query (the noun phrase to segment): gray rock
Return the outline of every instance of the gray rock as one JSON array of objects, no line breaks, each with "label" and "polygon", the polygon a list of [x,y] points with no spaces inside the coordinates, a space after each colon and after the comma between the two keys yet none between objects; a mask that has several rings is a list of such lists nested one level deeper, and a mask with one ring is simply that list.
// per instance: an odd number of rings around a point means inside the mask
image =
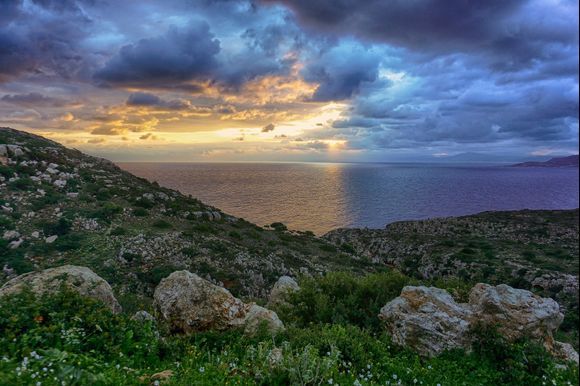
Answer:
[{"label": "gray rock", "polygon": [[502,335],[511,341],[524,337],[531,337],[543,342],[549,349],[554,345],[553,333],[562,323],[564,316],[560,311],[558,303],[550,298],[542,298],[526,290],[516,289],[504,284],[496,286],[479,283],[472,288],[469,298],[469,303],[477,317],[477,320],[485,325],[494,325]]},{"label": "gray rock", "polygon": [[18,248],[22,244],[24,240],[21,238],[17,240],[15,240],[10,242],[8,246],[10,249],[14,249]]},{"label": "gray rock", "polygon": [[468,308],[456,303],[452,297],[447,291],[432,287],[421,287],[407,286],[402,289],[401,295],[385,305],[380,311],[379,318],[384,322],[395,344],[410,347],[423,355],[434,356],[446,350],[470,346],[469,336],[470,322],[472,314]]},{"label": "gray rock", "polygon": [[493,286],[481,283],[474,286],[470,292],[469,303],[465,304],[456,303],[449,293],[441,289],[430,287],[405,287],[400,296],[385,305],[380,311],[379,318],[383,320],[395,343],[407,346],[426,356],[433,356],[451,348],[461,348],[469,350],[471,345],[469,333],[476,325],[492,326],[510,342],[523,337],[529,337],[542,344],[554,355],[567,360],[577,361],[578,355],[571,346],[554,340],[553,334],[560,325],[563,319],[557,302],[549,298],[542,298],[526,290],[512,288],[504,284]]},{"label": "gray rock", "polygon": [[3,238],[5,240],[11,240],[16,239],[20,237],[20,233],[14,230],[4,231]]},{"label": "gray rock", "polygon": [[554,344],[553,352],[555,356],[567,362],[574,362],[577,366],[579,362],[579,354],[574,350],[573,346],[567,343],[557,342],[557,340]]},{"label": "gray rock", "polygon": [[284,325],[275,312],[252,303],[245,317],[244,326],[244,332],[249,335],[253,335],[257,332],[263,324],[267,331],[274,333],[284,330]]},{"label": "gray rock", "polygon": [[236,328],[244,328],[246,333],[253,334],[263,321],[271,332],[279,331],[284,326],[274,312],[253,304],[247,304],[236,298],[226,289],[213,284],[195,274],[185,271],[177,271],[163,279],[155,290],[154,297],[154,306],[160,317],[167,322],[174,332],[189,334],[195,332],[211,330],[221,331]]},{"label": "gray rock", "polygon": [[286,303],[286,297],[291,293],[299,290],[300,288],[298,284],[295,280],[288,276],[281,276],[278,280],[274,285],[270,293],[269,297],[268,306],[274,306],[284,304]]},{"label": "gray rock", "polygon": [[45,237],[45,242],[49,244],[50,244],[54,242],[55,242],[58,237],[57,235],[53,235],[51,236],[50,236],[46,238]]},{"label": "gray rock", "polygon": [[5,284],[0,290],[0,297],[19,292],[28,286],[35,294],[40,295],[49,292],[54,292],[59,290],[63,284],[67,287],[77,292],[82,295],[99,300],[116,313],[121,312],[121,307],[115,297],[109,284],[87,267],[76,266],[72,265],[65,265],[60,267],[48,269],[42,271],[27,273],[16,277]]},{"label": "gray rock", "polygon": [[146,311],[142,310],[135,312],[135,314],[130,318],[133,320],[141,322],[154,322],[155,324],[155,319],[151,314]]},{"label": "gray rock", "polygon": [[154,306],[164,320],[168,322],[172,329],[177,332],[187,333],[210,330],[226,330],[236,326],[241,326],[249,307],[240,300],[236,298],[224,288],[216,286],[194,274],[187,271],[176,271],[166,278],[162,279],[154,293]]}]

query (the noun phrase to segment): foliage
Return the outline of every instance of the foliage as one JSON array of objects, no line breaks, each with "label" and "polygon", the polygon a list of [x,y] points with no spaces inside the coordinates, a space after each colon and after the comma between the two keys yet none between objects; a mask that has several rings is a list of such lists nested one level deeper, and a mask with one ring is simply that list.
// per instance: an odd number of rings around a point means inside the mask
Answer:
[{"label": "foliage", "polygon": [[136,385],[153,384],[151,374],[170,369],[174,374],[164,385],[204,385],[227,384],[254,385],[371,385],[375,384],[434,385],[563,384],[577,384],[578,368],[558,369],[543,348],[524,342],[508,345],[491,332],[481,331],[480,343],[471,354],[458,351],[446,353],[436,358],[427,359],[393,345],[384,332],[373,333],[352,324],[313,324],[307,327],[289,327],[287,331],[275,336],[265,334],[249,337],[239,331],[198,333],[188,337],[167,335],[163,326],[156,327],[152,322],[138,322],[123,314],[114,315],[103,305],[63,288],[59,293],[37,297],[29,292],[5,297],[0,304],[0,376],[1,384],[20,385],[36,384],[47,385]]},{"label": "foliage", "polygon": [[359,277],[345,272],[332,273],[320,278],[304,278],[301,282],[301,290],[289,295],[288,299],[290,306],[283,306],[278,310],[282,316],[298,326],[304,327],[312,323],[327,323],[350,324],[376,331],[380,331],[380,324],[377,317],[381,307],[400,294],[403,287],[411,283],[410,278],[393,271]]}]

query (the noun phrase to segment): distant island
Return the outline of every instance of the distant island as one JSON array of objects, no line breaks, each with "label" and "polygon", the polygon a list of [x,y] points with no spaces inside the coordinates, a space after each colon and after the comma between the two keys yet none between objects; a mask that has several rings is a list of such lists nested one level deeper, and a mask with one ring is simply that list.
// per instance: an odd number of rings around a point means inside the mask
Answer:
[{"label": "distant island", "polygon": [[578,168],[579,164],[579,155],[570,155],[572,156],[560,157],[555,157],[543,162],[533,161],[525,162],[512,165],[514,167],[547,167],[551,168],[574,167]]}]

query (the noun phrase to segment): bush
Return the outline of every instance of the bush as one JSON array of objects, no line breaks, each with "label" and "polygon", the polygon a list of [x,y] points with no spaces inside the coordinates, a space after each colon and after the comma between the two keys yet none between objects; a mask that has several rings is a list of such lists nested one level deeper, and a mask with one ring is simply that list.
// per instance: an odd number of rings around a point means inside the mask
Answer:
[{"label": "bush", "polygon": [[139,217],[144,217],[148,216],[149,212],[146,209],[142,208],[136,208],[134,209],[133,210],[133,215]]},{"label": "bush", "polygon": [[397,272],[391,271],[384,273],[377,273],[362,277],[358,277],[348,273],[332,273],[320,278],[306,278],[301,280],[300,285],[301,289],[287,297],[291,306],[278,310],[283,317],[297,326],[305,327],[312,323],[323,323],[350,324],[376,331],[382,330],[377,316],[380,310],[386,303],[399,295],[403,287],[411,282],[409,278]]},{"label": "bush", "polygon": [[172,224],[162,219],[161,219],[154,221],[152,224],[153,227],[161,229],[169,229],[173,227]]},{"label": "bush", "polygon": [[[303,328],[289,326],[286,331],[274,337],[264,333],[249,337],[238,331],[197,333],[190,336],[171,336],[162,324],[157,331],[150,322],[135,322],[126,314],[114,314],[100,303],[63,288],[59,293],[37,297],[28,292],[3,298],[0,307],[0,383],[8,385],[40,384],[45,385],[134,385],[151,384],[150,375],[165,369],[174,372],[167,385],[204,385],[227,384],[252,385],[373,385],[397,384],[412,385],[504,385],[577,384],[578,368],[558,369],[543,348],[524,342],[509,345],[489,331],[478,332],[478,342],[472,354],[454,350],[435,358],[420,358],[417,354],[394,346],[384,332],[373,333],[353,325],[316,324]],[[147,308],[148,304],[130,297],[123,302],[132,310]]]},{"label": "bush", "polygon": [[23,177],[9,183],[8,185],[11,189],[18,190],[27,190],[31,189],[34,185],[34,181],[27,177]]}]

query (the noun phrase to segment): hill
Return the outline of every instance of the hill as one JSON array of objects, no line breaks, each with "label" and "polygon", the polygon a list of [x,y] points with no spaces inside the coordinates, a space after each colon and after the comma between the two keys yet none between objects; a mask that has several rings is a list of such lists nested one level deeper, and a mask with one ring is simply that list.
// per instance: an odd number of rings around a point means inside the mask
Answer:
[{"label": "hill", "polygon": [[337,229],[320,238],[308,232],[290,231],[280,222],[264,228],[227,214],[196,199],[131,175],[107,160],[91,157],[36,135],[0,127],[0,385],[210,385],[221,384],[260,385],[383,384],[466,385],[577,384],[578,315],[578,210],[554,211],[487,212],[472,216],[393,223],[385,229]]},{"label": "hill", "polygon": [[282,275],[297,276],[302,273],[321,273],[346,268],[360,272],[373,270],[373,265],[345,253],[337,253],[334,246],[308,232],[304,233],[287,231],[283,224],[275,224],[268,230],[222,212],[195,199],[132,175],[106,160],[89,156],[39,136],[7,128],[0,128],[0,231],[0,284],[20,273],[66,264],[87,266],[111,283],[123,303],[139,302],[151,297],[153,289],[163,277],[176,270],[188,269],[221,284],[236,294],[248,297],[264,297],[268,289]]},{"label": "hill", "polygon": [[558,157],[552,158],[546,161],[540,162],[532,161],[520,163],[511,166],[516,167],[545,167],[550,168],[573,167],[579,167],[579,155],[572,155],[570,156],[562,157]]}]

